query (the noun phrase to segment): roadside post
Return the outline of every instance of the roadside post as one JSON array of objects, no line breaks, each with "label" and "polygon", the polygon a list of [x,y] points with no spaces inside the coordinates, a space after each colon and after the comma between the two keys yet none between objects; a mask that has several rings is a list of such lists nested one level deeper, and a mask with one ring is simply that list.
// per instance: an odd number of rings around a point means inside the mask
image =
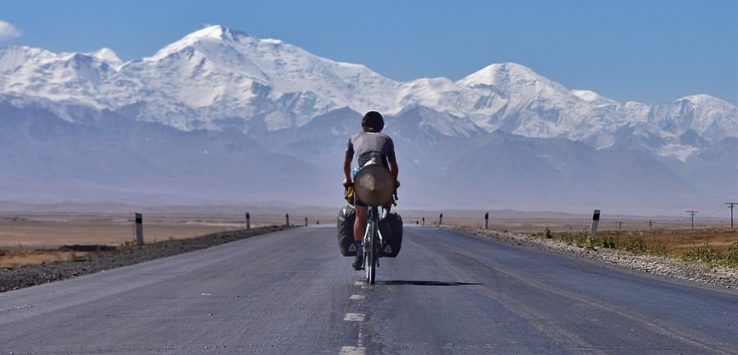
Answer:
[{"label": "roadside post", "polygon": [[442,224],[443,214],[442,212],[439,216],[439,228]]},{"label": "roadside post", "polygon": [[425,224],[425,217],[422,217],[422,225],[424,228]]},{"label": "roadside post", "polygon": [[286,226],[288,226],[288,228],[290,224],[289,221],[289,215],[288,212],[285,216],[286,220]]},{"label": "roadside post", "polygon": [[589,234],[590,247],[593,243],[593,241],[596,235],[599,221],[600,217],[600,211],[599,209],[595,209],[593,214],[591,226]]},{"label": "roadside post", "polygon": [[247,212],[245,214],[246,225],[246,229],[249,230],[250,230],[250,214],[251,213]]},{"label": "roadside post", "polygon": [[305,223],[306,228],[308,225],[308,219],[306,216],[304,219]]},{"label": "roadside post", "polygon": [[486,212],[484,218],[484,229],[488,229],[489,216],[489,212]]},{"label": "roadside post", "polygon": [[136,241],[138,246],[143,246],[144,243],[143,230],[142,214],[137,212],[135,213],[136,235]]}]

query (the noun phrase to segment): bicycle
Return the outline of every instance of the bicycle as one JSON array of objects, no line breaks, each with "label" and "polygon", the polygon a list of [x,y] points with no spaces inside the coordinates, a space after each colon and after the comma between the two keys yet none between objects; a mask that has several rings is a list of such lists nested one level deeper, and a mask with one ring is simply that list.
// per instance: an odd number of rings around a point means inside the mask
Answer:
[{"label": "bicycle", "polygon": [[[382,235],[380,228],[379,221],[391,209],[391,203],[397,200],[397,187],[400,185],[391,186],[397,182],[392,177],[389,170],[383,166],[371,160],[360,169],[354,177],[353,193],[360,195],[363,192],[361,200],[367,204],[369,208],[365,230],[362,240],[362,249],[363,255],[362,266],[365,271],[366,277],[366,281],[371,284],[375,284],[376,269],[379,265],[379,258],[385,245],[385,239]],[[363,184],[357,185],[358,181],[363,181]],[[380,215],[380,207],[383,214],[384,215]],[[362,185],[362,189],[356,188]]]},{"label": "bicycle", "polygon": [[364,257],[363,265],[365,270],[366,277],[366,281],[371,284],[375,284],[376,269],[379,265],[380,248],[383,243],[383,238],[379,226],[379,208],[375,206],[369,209],[369,215],[367,219],[367,223],[365,233],[362,242]]}]

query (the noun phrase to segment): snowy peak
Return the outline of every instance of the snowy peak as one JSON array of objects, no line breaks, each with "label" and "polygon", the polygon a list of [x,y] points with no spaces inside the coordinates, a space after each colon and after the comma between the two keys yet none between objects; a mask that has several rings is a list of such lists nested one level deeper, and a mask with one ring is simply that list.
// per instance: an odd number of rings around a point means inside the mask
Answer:
[{"label": "snowy peak", "polygon": [[340,62],[317,56],[297,46],[274,39],[262,39],[215,24],[195,31],[164,47],[152,56],[124,63],[112,50],[105,48],[89,53],[54,53],[41,49],[22,47],[0,48],[0,93],[55,103],[60,107],[70,104],[80,104],[113,111],[134,107],[135,119],[159,122],[184,130],[203,129],[221,130],[231,128],[247,131],[252,127],[265,127],[271,130],[297,127],[308,123],[316,117],[343,107],[359,112],[377,110],[393,115],[411,108],[425,108],[438,113],[444,123],[458,122],[465,130],[437,129],[443,134],[465,134],[475,127],[467,127],[469,122],[487,131],[499,130],[529,137],[565,138],[587,142],[598,148],[612,145],[617,138],[616,133],[621,127],[636,127],[640,131],[669,140],[691,129],[710,142],[738,135],[737,108],[724,101],[705,95],[692,95],[659,106],[630,102],[622,104],[589,90],[570,90],[522,65],[514,63],[492,64],[458,81],[441,78],[422,78],[406,82],[399,82],[386,78],[363,65]]},{"label": "snowy peak", "polygon": [[723,108],[736,107],[725,101],[715,97],[708,95],[700,94],[682,97],[674,101],[674,103],[688,103],[694,105],[706,105],[714,107],[725,107]]},{"label": "snowy peak", "polygon": [[185,40],[188,39],[192,40],[205,38],[220,39],[232,39],[231,30],[228,28],[221,25],[212,25],[203,28],[203,29],[194,32],[184,37]]},{"label": "snowy peak", "polygon": [[123,64],[123,62],[114,51],[108,48],[102,48],[98,50],[87,54],[105,62],[107,62],[117,67]]},{"label": "snowy peak", "polygon": [[492,64],[466,77],[459,81],[460,84],[468,86],[483,85],[505,86],[514,83],[520,83],[531,82],[542,79],[542,77],[529,68],[519,64],[513,63],[500,63],[496,64]]}]

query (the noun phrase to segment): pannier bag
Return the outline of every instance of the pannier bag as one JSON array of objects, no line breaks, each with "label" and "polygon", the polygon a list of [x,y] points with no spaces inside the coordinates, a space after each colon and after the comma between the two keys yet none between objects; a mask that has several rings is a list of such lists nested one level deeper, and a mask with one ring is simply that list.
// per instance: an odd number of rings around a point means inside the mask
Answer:
[{"label": "pannier bag", "polygon": [[385,241],[384,245],[382,248],[382,257],[396,257],[399,253],[401,248],[403,236],[403,224],[401,216],[394,212],[389,212],[380,222],[380,231]]},{"label": "pannier bag", "polygon": [[[382,248],[382,257],[396,257],[399,253],[402,244],[403,232],[403,223],[400,215],[394,212],[387,214],[385,218],[381,219],[379,224],[380,232],[385,240],[385,244]],[[351,206],[345,206],[339,211],[337,219],[337,234],[339,250],[340,254],[347,257],[356,256],[357,252],[353,236],[353,227],[355,219],[355,209]]]},{"label": "pannier bag", "polygon": [[339,250],[342,256],[356,256],[357,252],[355,244],[354,245],[353,229],[355,218],[355,209],[351,206],[344,206],[339,212],[337,219],[337,233]]}]

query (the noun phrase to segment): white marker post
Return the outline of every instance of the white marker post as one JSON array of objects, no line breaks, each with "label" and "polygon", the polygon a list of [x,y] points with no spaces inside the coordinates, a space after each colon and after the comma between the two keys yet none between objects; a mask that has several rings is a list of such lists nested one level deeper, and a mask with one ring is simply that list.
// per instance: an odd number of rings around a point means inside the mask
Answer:
[{"label": "white marker post", "polygon": [[141,213],[135,213],[136,235],[137,246],[143,246],[144,242],[143,236],[142,215]]},{"label": "white marker post", "polygon": [[596,209],[593,214],[592,221],[592,222],[589,235],[590,245],[591,245],[596,235],[599,221],[600,217],[600,210]]},{"label": "white marker post", "polygon": [[246,223],[246,229],[249,230],[250,230],[251,226],[250,221],[250,213],[248,212],[247,211],[245,215]]}]

